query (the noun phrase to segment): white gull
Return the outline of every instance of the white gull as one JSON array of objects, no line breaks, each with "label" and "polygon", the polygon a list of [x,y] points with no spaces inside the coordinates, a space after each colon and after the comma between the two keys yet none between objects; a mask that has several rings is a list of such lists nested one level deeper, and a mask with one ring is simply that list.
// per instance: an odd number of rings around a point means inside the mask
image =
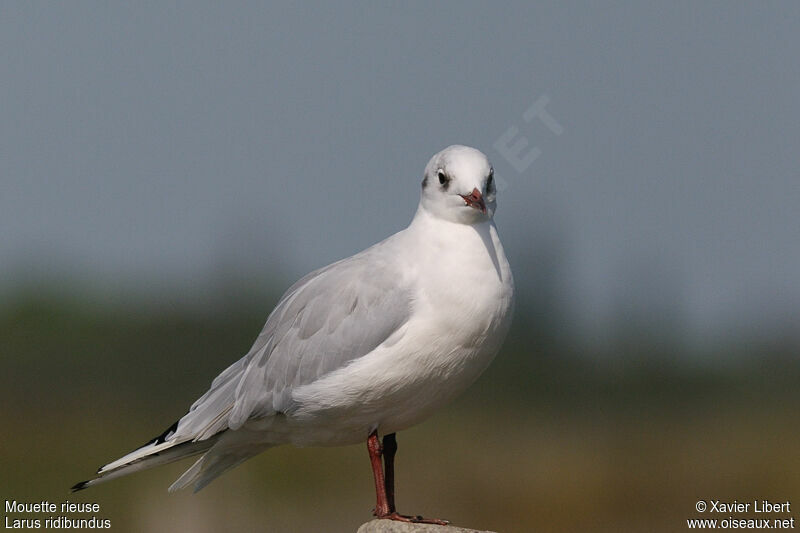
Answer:
[{"label": "white gull", "polygon": [[125,456],[100,468],[96,478],[74,485],[74,491],[124,475],[194,455],[203,454],[170,488],[170,492],[192,484],[197,492],[222,473],[269,448],[288,443],[300,446],[337,446],[367,441],[377,492],[376,517],[410,521],[445,522],[397,514],[394,503],[393,468],[396,446],[395,433],[418,423],[466,389],[483,372],[499,350],[510,326],[513,304],[513,279],[493,219],[497,199],[493,170],[485,155],[473,148],[455,145],[435,154],[426,167],[418,210],[407,228],[357,254],[310,273],[292,286],[281,298],[249,352],[215,378],[209,390],[191,406],[189,412],[159,436]]}]

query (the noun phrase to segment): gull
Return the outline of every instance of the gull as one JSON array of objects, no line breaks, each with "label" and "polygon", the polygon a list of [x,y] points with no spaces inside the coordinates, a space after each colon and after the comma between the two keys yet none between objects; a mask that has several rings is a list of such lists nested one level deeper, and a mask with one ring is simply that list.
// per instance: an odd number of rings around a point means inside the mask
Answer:
[{"label": "gull", "polygon": [[99,469],[96,477],[71,487],[75,491],[141,470],[202,454],[198,460],[168,488],[170,492],[192,485],[196,492],[226,471],[269,448],[284,444],[300,446],[339,446],[366,442],[375,483],[377,504],[372,513],[378,518],[446,525],[447,521],[399,514],[395,507],[394,480],[395,433],[417,424],[465,390],[484,371],[499,350],[509,328],[513,309],[513,278],[493,218],[497,202],[493,168],[484,154],[472,147],[453,145],[432,156],[425,169],[417,211],[408,227],[357,254],[310,273],[289,288],[272,311],[249,352],[214,379],[208,391],[192,404],[187,414],[143,446]]}]

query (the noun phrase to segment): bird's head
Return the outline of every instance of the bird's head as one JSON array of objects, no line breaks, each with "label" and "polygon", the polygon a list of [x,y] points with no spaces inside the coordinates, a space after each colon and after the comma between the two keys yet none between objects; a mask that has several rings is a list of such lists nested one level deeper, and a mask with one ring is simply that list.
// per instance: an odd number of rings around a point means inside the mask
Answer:
[{"label": "bird's head", "polygon": [[496,192],[493,169],[486,156],[478,150],[467,146],[453,145],[434,155],[427,165],[422,183],[420,206],[436,217],[454,222],[471,224],[492,219],[496,206]]}]

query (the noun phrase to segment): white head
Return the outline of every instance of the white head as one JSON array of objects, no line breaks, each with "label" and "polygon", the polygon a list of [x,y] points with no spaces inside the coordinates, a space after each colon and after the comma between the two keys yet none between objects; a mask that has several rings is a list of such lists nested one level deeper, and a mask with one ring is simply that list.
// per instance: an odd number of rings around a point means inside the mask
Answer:
[{"label": "white head", "polygon": [[493,216],[496,206],[496,190],[492,167],[487,158],[482,152],[470,147],[459,145],[453,145],[434,155],[426,166],[422,187],[420,206],[432,215],[449,221],[470,224],[490,220]]}]

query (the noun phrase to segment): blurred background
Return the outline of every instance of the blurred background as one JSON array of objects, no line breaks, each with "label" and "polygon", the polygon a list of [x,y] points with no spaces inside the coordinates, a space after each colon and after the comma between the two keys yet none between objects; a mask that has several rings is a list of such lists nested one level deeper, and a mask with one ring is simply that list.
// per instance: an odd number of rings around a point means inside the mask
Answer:
[{"label": "blurred background", "polygon": [[398,503],[401,511],[445,517],[459,525],[499,531],[684,531],[698,499],[800,501],[800,149],[799,4],[554,2],[394,4],[350,3],[333,7],[261,3],[161,2],[0,3],[0,380],[0,488],[4,499],[97,502],[115,531],[351,531],[370,518],[374,495],[365,447],[272,450],[225,475],[197,495],[165,491],[190,462],[142,473],[70,496],[68,487],[166,428],[204,391],[218,372],[247,351],[283,289],[312,269],[348,256],[406,226],[416,209],[423,166],[433,153],[454,142],[478,147],[493,160],[501,189],[496,220],[517,281],[516,323],[503,350],[487,373],[454,405],[398,437]]}]

